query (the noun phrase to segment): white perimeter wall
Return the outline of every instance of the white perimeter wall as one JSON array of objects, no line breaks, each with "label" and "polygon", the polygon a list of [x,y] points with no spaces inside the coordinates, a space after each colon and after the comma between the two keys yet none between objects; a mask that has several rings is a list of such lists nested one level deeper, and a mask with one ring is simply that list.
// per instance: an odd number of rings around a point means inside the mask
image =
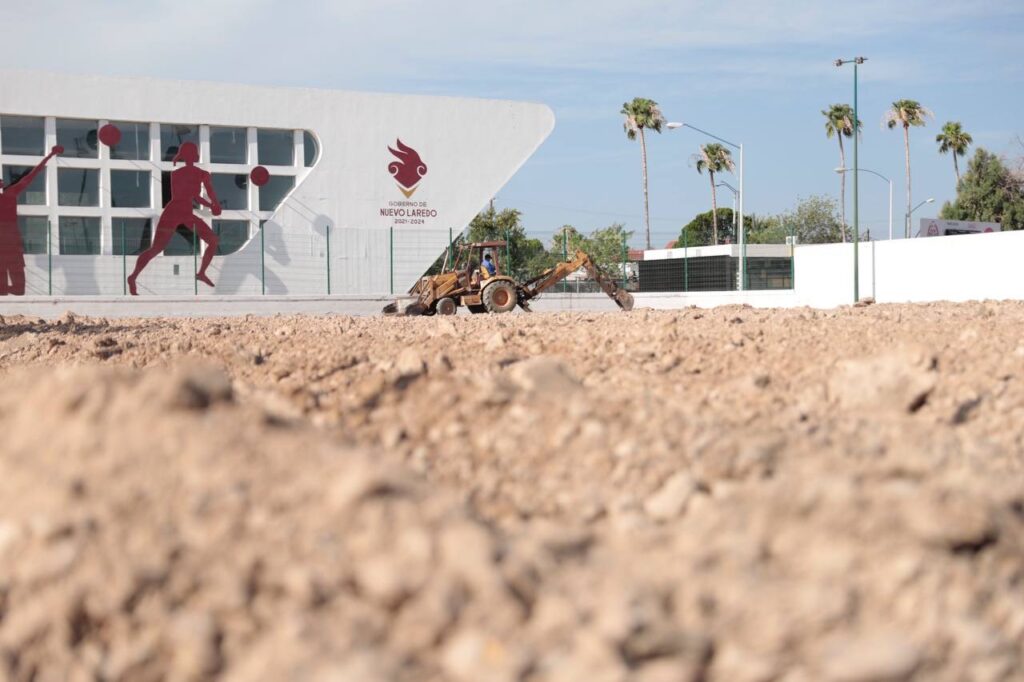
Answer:
[{"label": "white perimeter wall", "polygon": [[[982,300],[1024,299],[1024,230],[998,233],[937,237],[863,243],[859,246],[859,296],[872,297],[879,303]],[[795,305],[830,307],[853,303],[853,246],[848,244],[798,246],[795,251]]]}]

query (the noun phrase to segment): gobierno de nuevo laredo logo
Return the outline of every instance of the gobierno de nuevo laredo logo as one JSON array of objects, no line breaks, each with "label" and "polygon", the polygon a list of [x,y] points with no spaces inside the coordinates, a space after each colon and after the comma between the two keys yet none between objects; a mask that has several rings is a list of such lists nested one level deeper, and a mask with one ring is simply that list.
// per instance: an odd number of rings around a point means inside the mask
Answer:
[{"label": "gobierno de nuevo laredo logo", "polygon": [[387,147],[388,151],[396,158],[388,164],[388,171],[395,181],[396,185],[406,200],[393,200],[388,202],[388,206],[380,208],[380,216],[393,219],[394,224],[423,224],[426,218],[437,218],[437,210],[429,207],[427,201],[412,201],[412,196],[419,188],[428,171],[428,167],[415,149],[404,143],[397,137],[395,147]]}]

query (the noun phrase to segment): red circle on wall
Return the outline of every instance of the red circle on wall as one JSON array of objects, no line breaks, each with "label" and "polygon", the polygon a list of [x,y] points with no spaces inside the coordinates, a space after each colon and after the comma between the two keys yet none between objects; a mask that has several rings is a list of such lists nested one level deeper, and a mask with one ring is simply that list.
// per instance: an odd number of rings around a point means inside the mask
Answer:
[{"label": "red circle on wall", "polygon": [[266,185],[270,178],[270,173],[264,166],[255,166],[250,173],[250,177],[254,185],[260,187]]},{"label": "red circle on wall", "polygon": [[121,132],[118,127],[112,124],[103,125],[98,132],[98,136],[101,142],[109,147],[117,146],[121,139]]}]

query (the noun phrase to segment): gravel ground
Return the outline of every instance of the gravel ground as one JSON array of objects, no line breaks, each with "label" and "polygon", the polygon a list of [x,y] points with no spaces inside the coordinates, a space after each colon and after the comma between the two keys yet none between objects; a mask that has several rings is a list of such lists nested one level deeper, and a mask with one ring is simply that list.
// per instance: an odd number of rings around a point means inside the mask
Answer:
[{"label": "gravel ground", "polygon": [[813,310],[718,309],[400,319],[342,317],[107,320],[66,315],[55,322],[8,316],[0,326],[0,681],[243,680],[526,682],[1024,680],[1024,303],[994,302]]}]

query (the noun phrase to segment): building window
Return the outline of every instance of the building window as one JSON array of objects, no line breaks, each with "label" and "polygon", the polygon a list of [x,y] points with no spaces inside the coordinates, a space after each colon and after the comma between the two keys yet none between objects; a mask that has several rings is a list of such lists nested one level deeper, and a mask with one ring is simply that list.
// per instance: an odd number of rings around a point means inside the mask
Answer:
[{"label": "building window", "polygon": [[47,254],[49,220],[44,216],[18,216],[18,227],[22,238],[24,254]]},{"label": "building window", "polygon": [[112,218],[112,246],[114,255],[139,255],[151,246],[151,220],[144,218]]},{"label": "building window", "polygon": [[161,148],[162,152],[161,157],[163,161],[172,161],[182,144],[186,142],[192,142],[199,148],[199,125],[161,124],[160,128],[161,142]]},{"label": "building window", "polygon": [[247,163],[248,153],[247,134],[244,128],[210,127],[210,155],[212,163],[241,164]]},{"label": "building window", "polygon": [[182,227],[178,227],[162,253],[166,256],[190,256],[194,255],[194,246],[196,250],[201,249],[202,243],[192,230]]},{"label": "building window", "polygon": [[72,119],[56,119],[56,128],[57,144],[64,147],[64,152],[59,156],[74,158],[98,158],[98,136],[97,131],[98,127],[96,121]]},{"label": "building window", "polygon": [[2,138],[2,153],[10,155],[43,156],[45,140],[44,121],[43,117],[1,116],[0,121],[0,138]]},{"label": "building window", "polygon": [[58,205],[63,206],[99,206],[99,193],[98,184],[99,170],[64,168],[58,168]]},{"label": "building window", "polygon": [[212,230],[218,235],[219,239],[218,247],[216,253],[218,256],[231,254],[237,251],[245,244],[248,239],[248,231],[249,225],[248,221],[242,220],[213,220]]},{"label": "building window", "polygon": [[98,255],[100,251],[100,219],[96,217],[75,217],[61,216],[59,220],[59,253],[63,255]]},{"label": "building window", "polygon": [[150,128],[148,123],[120,122],[111,122],[121,131],[121,140],[117,145],[111,148],[110,154],[112,159],[123,160],[150,160]]},{"label": "building window", "polygon": [[291,191],[295,184],[295,176],[274,176],[272,175],[267,183],[263,186],[259,188],[259,211],[272,211],[276,210],[283,200],[286,195]]},{"label": "building window", "polygon": [[146,171],[110,170],[111,184],[111,206],[115,208],[147,208],[151,207],[150,188],[150,173]]},{"label": "building window", "polygon": [[294,165],[294,135],[292,131],[280,130],[267,130],[261,129],[257,131],[258,155],[259,165]]},{"label": "building window", "polygon": [[212,178],[213,187],[222,208],[226,210],[248,210],[248,176],[244,174],[227,174],[213,173]]},{"label": "building window", "polygon": [[[18,205],[46,205],[46,172],[40,172],[27,187],[22,190],[18,196],[17,201]],[[32,170],[31,166],[5,166],[3,168],[3,183],[8,187],[20,180]]]},{"label": "building window", "polygon": [[319,146],[314,136],[308,131],[303,131],[304,147],[304,167],[311,167],[314,165],[319,154]]}]

